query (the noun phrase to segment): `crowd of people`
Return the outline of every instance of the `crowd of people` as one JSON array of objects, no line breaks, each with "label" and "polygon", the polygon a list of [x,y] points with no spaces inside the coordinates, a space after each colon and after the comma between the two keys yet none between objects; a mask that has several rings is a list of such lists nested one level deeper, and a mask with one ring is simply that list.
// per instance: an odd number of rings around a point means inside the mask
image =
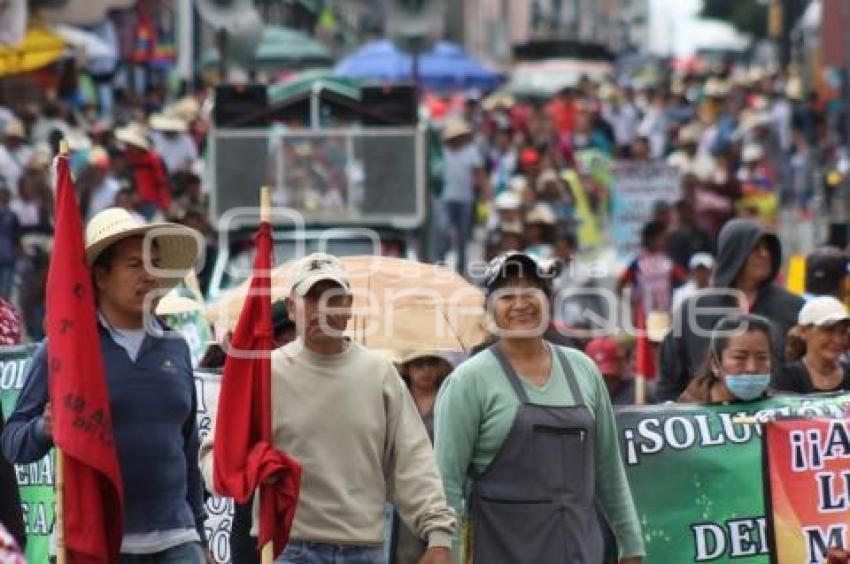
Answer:
[{"label": "crowd of people", "polygon": [[[796,77],[728,68],[707,76],[670,76],[654,85],[585,79],[542,104],[500,96],[466,98],[454,115],[430,117],[442,122],[442,181],[433,196],[447,235],[439,253],[482,287],[495,336],[457,367],[439,351],[411,352],[397,365],[341,335],[352,318],[349,276],[336,256],[310,255],[296,264],[273,363],[273,445],[299,459],[305,470],[290,543],[278,562],[383,562],[387,541],[395,563],[443,564],[467,558],[490,563],[555,562],[565,561],[638,563],[645,554],[643,537],[617,444],[613,405],[660,401],[708,404],[755,401],[775,394],[850,391],[850,328],[845,289],[850,261],[844,248],[818,247],[806,260],[806,295],[795,295],[778,283],[784,265],[782,244],[775,232],[781,208],[805,218],[815,211],[817,156],[837,142],[826,105],[802,90]],[[173,283],[141,268],[142,232],[174,220],[168,235],[193,241],[177,256],[167,241],[153,247],[161,261],[188,273],[199,253],[192,230],[210,236],[201,160],[208,126],[199,99],[191,97],[124,114],[114,125],[51,102],[41,109],[0,113],[0,293],[7,311],[22,310],[23,331],[5,316],[0,328],[12,340],[43,338],[44,280],[52,233],[51,159],[63,138],[68,141],[82,213],[87,220],[87,259],[92,269],[118,456],[126,490],[122,563],[205,562],[204,494],[215,493],[213,436],[199,441],[191,359],[185,342],[150,334],[141,290]],[[641,232],[640,252],[610,281],[594,273],[584,254],[605,240],[613,194],[609,166],[612,159],[666,163],[682,174],[676,203],[657,202]],[[36,461],[52,447],[52,419],[47,390],[46,343],[36,351],[19,399],[2,430],[2,455],[14,464]],[[591,292],[559,300],[564,292],[610,284],[650,335],[657,358],[657,384],[637,390],[634,336],[603,332],[588,322],[588,311],[607,313]],[[257,562],[250,505],[242,506],[233,562]],[[468,242],[481,232],[487,269],[479,279],[470,275]],[[0,520],[22,544],[25,540],[14,500]],[[385,538],[386,503],[394,505],[390,539]],[[204,363],[221,366],[221,354],[210,353]],[[110,225],[109,240],[97,226]]]}]

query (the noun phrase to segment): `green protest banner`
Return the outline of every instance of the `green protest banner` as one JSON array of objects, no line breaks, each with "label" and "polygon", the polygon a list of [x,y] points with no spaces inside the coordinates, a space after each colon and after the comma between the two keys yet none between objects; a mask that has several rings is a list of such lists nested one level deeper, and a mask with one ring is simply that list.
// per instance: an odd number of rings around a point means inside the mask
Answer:
[{"label": "green protest banner", "polygon": [[840,417],[850,405],[850,393],[809,397],[781,396],[766,401],[721,406],[667,405],[618,409],[617,419],[623,459],[642,527],[647,551],[646,564],[663,564],[689,562],[733,562],[743,564],[767,564],[771,563],[764,488],[762,426],[739,420],[750,416],[764,422],[773,417]]},{"label": "green protest banner", "polygon": [[[53,450],[49,455],[34,463],[25,465],[15,465],[17,479],[19,486],[27,535],[26,557],[29,563],[48,563],[52,535],[55,522]],[[0,347],[0,403],[4,417],[8,417],[13,410],[24,381],[29,362],[37,345]]]}]

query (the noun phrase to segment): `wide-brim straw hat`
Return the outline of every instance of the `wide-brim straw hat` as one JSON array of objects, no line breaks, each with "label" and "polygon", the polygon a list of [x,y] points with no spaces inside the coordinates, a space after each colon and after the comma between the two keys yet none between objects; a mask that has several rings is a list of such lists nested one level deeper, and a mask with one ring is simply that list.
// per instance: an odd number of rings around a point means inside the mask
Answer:
[{"label": "wide-brim straw hat", "polygon": [[185,132],[188,128],[186,121],[175,115],[159,114],[155,114],[150,117],[149,124],[152,130],[171,132]]},{"label": "wide-brim straw hat", "polygon": [[23,123],[19,120],[15,119],[7,123],[3,132],[5,136],[10,138],[25,139],[26,137],[25,131]]},{"label": "wide-brim straw hat", "polygon": [[147,133],[144,128],[136,124],[131,124],[127,126],[116,130],[115,135],[116,139],[121,142],[130,145],[146,150],[150,148],[150,143],[147,137]]},{"label": "wide-brim straw hat", "polygon": [[86,259],[89,266],[93,265],[97,258],[110,246],[124,239],[137,236],[150,237],[156,242],[159,253],[160,263],[157,268],[157,276],[161,281],[161,287],[170,288],[178,284],[194,266],[200,251],[199,241],[201,237],[197,231],[185,226],[169,222],[144,223],[122,208],[112,207],[102,211],[96,215],[88,222],[85,233],[86,247]]},{"label": "wide-brim straw hat", "polygon": [[443,130],[442,135],[443,140],[446,141],[465,135],[471,134],[472,131],[469,125],[466,121],[459,119],[448,121]]},{"label": "wide-brim straw hat", "polygon": [[201,107],[199,103],[195,98],[187,96],[174,103],[169,109],[172,114],[188,122],[198,118],[201,110]]}]

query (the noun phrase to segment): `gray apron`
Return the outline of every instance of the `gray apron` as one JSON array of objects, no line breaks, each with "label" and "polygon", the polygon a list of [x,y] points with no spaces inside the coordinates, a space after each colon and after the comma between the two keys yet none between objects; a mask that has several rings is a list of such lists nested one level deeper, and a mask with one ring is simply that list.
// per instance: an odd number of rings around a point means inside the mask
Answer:
[{"label": "gray apron", "polygon": [[472,473],[471,507],[473,560],[475,564],[599,564],[603,561],[604,545],[595,507],[595,422],[578,386],[571,366],[561,349],[556,354],[575,402],[576,406],[560,407],[531,404],[517,373],[497,344],[490,349],[499,361],[521,404],[507,438],[495,458],[482,474]]}]

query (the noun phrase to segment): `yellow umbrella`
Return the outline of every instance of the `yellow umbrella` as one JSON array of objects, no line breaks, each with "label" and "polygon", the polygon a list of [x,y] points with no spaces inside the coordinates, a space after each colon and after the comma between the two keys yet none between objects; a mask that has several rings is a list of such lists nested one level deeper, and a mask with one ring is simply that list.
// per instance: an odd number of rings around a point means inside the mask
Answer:
[{"label": "yellow umbrella", "polygon": [[21,43],[17,45],[0,45],[0,76],[7,76],[35,70],[54,62],[62,56],[65,50],[65,43],[59,35],[43,27],[30,27]]},{"label": "yellow umbrella", "polygon": [[[452,270],[445,267],[389,257],[361,256],[340,259],[351,277],[354,315],[348,327],[348,333],[353,339],[370,348],[388,351],[406,351],[427,349],[468,351],[486,339],[487,335],[483,293]],[[226,293],[206,309],[207,319],[212,323],[234,327],[251,281],[247,281],[238,287]],[[290,276],[293,263],[289,262],[277,268],[272,272],[272,301],[289,296],[291,287]]]}]

